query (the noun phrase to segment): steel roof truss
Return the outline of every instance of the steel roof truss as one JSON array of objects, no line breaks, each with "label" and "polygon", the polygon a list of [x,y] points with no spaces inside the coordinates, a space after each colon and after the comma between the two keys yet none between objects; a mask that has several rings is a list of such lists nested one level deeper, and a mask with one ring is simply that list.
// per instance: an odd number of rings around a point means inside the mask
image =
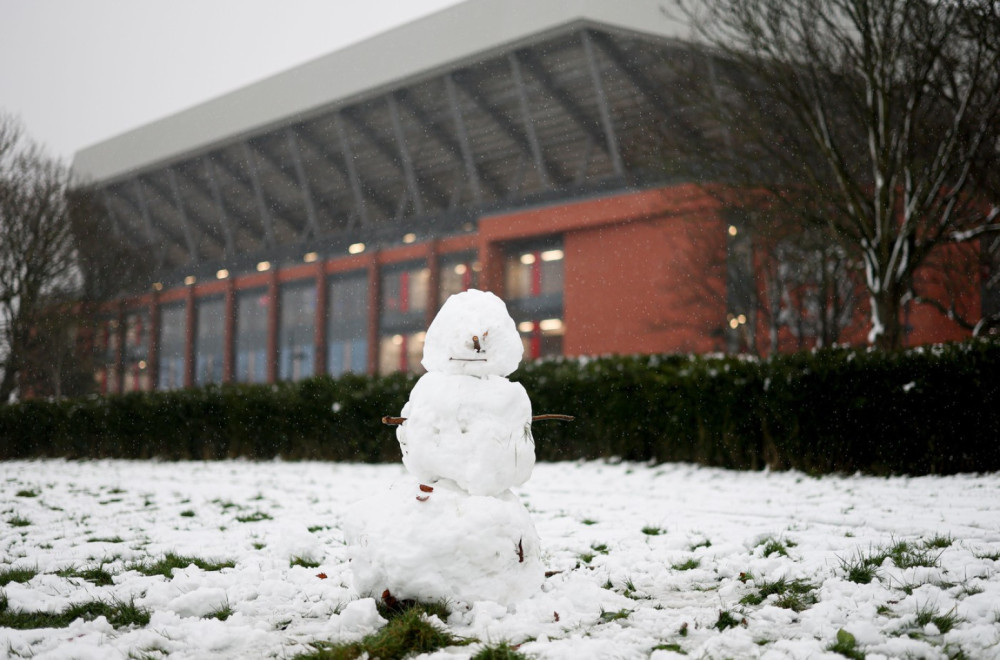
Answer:
[{"label": "steel roof truss", "polygon": [[[204,222],[197,211],[193,209],[188,216],[194,225],[218,245],[224,252],[226,243],[225,234],[225,228],[221,223],[217,225]],[[176,168],[176,176],[181,177],[190,184],[190,189],[198,195],[208,201],[210,206],[217,205],[209,185],[207,188],[205,183],[197,177],[186,174],[182,165]]]},{"label": "steel roof truss", "polygon": [[265,243],[268,248],[272,248],[276,245],[273,223],[265,201],[262,187],[259,180],[259,175],[254,152],[248,141],[243,141],[242,147],[253,189],[256,203],[260,217],[261,224],[264,234]]},{"label": "steel roof truss", "polygon": [[[458,138],[458,144],[463,163],[465,167],[466,176],[476,203],[482,203],[482,193],[479,174],[475,161],[475,157],[462,115],[454,82],[450,73],[443,76],[449,108]],[[502,195],[502,187],[495,185],[494,190],[498,197]]]},{"label": "steel roof truss", "polygon": [[[454,73],[454,82],[476,105],[483,112],[496,124],[518,145],[523,153],[531,157],[532,149],[525,131],[511,120],[502,112],[492,104],[476,89],[477,81],[475,77],[469,69],[464,69]],[[560,181],[569,180],[559,165],[554,161],[543,157],[545,171],[552,174]],[[509,189],[506,196],[510,195]]]},{"label": "steel roof truss", "polygon": [[369,224],[369,217],[362,186],[355,162],[355,158],[347,138],[346,130],[343,124],[342,113],[338,111],[334,113],[333,117],[335,128],[338,138],[346,172],[354,200],[356,213],[352,217],[347,228],[350,232],[354,227],[355,218],[360,219],[363,228],[367,228]]},{"label": "steel roof truss", "polygon": [[176,208],[180,216],[183,235],[188,249],[189,258],[191,262],[197,264],[200,260],[200,256],[194,236],[189,218],[181,197],[175,174],[172,167],[167,167],[166,170],[168,178],[173,206]]},{"label": "steel roof truss", "polygon": [[[252,139],[247,141],[251,148],[253,153],[262,157],[264,161],[277,171],[283,181],[293,190],[298,188],[297,183],[293,177],[286,172],[276,158],[258,141]],[[291,208],[276,196],[271,195],[271,204],[277,211],[279,216],[287,221],[288,225],[298,234],[304,233],[308,225],[306,221],[299,222],[295,209]],[[252,181],[248,181],[249,173],[246,177],[225,161],[220,161],[219,165],[224,168],[230,177],[239,184],[246,186],[249,182],[252,189]],[[258,169],[259,162],[254,157],[249,164],[247,169]],[[273,226],[275,218],[269,213],[270,218]]]},{"label": "steel roof truss", "polygon": [[236,257],[234,246],[233,232],[230,220],[226,211],[215,171],[215,163],[210,155],[205,155],[203,159],[205,173],[209,182],[210,188],[219,216],[219,222],[223,229],[225,241],[224,255],[227,260]]},{"label": "steel roof truss", "polygon": [[395,91],[386,95],[386,99],[393,131],[399,153],[399,162],[401,162],[407,186],[416,214],[423,215],[423,205],[412,160],[406,141],[400,118]]},{"label": "steel roof truss", "polygon": [[614,171],[619,176],[625,176],[625,171],[618,145],[612,116],[605,92],[593,45],[588,30],[584,29],[580,33],[591,79],[598,107],[607,152],[611,158]]},{"label": "steel roof truss", "polygon": [[534,163],[543,187],[547,189],[551,188],[551,183],[532,117],[526,89],[521,71],[520,61],[516,52],[511,52],[508,57],[511,74],[518,96],[520,110],[523,125]]}]

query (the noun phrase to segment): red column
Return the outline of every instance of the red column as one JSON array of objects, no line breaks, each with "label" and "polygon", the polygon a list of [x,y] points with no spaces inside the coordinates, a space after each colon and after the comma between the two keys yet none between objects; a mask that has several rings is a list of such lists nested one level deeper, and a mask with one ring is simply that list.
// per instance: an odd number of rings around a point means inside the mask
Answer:
[{"label": "red column", "polygon": [[116,321],[114,330],[117,340],[116,344],[115,367],[115,378],[112,384],[112,393],[121,394],[124,388],[125,353],[127,338],[125,324],[125,303],[124,299],[120,299],[117,304],[116,313]]},{"label": "red column", "polygon": [[314,326],[315,330],[314,337],[314,352],[315,356],[314,367],[314,375],[322,375],[326,373],[327,353],[327,290],[324,264],[320,260],[317,264],[316,277],[316,300]]},{"label": "red column", "polygon": [[185,363],[184,386],[189,388],[194,386],[195,382],[195,353],[196,331],[196,304],[195,287],[189,284],[186,294],[186,314],[185,337]]},{"label": "red column", "polygon": [[427,265],[429,270],[427,300],[425,327],[429,326],[437,312],[442,301],[440,299],[440,273],[439,244],[437,240],[433,240],[430,244],[427,259]]},{"label": "red column", "polygon": [[160,313],[159,292],[155,290],[152,292],[149,312],[150,316],[149,341],[149,349],[147,357],[147,367],[149,375],[150,385],[150,390],[157,389],[159,371],[160,331],[159,333],[161,322]]},{"label": "red column", "polygon": [[233,382],[235,373],[235,342],[236,320],[236,302],[235,281],[230,277],[227,281],[224,304],[225,308],[223,362],[222,377],[224,383]]},{"label": "red column", "polygon": [[367,330],[368,342],[368,352],[367,361],[369,374],[376,374],[378,370],[379,332],[381,293],[379,270],[376,256],[373,252],[368,265],[368,326]]},{"label": "red column", "polygon": [[277,267],[271,269],[271,276],[268,283],[268,297],[269,301],[268,316],[267,365],[267,382],[272,383],[276,382],[278,378],[278,363],[280,316],[279,283]]}]

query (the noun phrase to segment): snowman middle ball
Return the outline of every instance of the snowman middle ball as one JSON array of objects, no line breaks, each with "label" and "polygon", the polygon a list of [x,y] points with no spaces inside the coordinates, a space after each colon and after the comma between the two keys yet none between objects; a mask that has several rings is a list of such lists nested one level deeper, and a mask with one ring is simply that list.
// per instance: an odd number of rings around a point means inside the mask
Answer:
[{"label": "snowman middle ball", "polygon": [[431,372],[423,375],[414,387],[402,413],[406,420],[396,431],[402,454],[402,460],[409,472],[428,485],[440,479],[450,479],[471,495],[496,495],[526,482],[530,476],[535,462],[534,445],[531,433],[531,405],[523,386],[498,376],[480,378]]}]

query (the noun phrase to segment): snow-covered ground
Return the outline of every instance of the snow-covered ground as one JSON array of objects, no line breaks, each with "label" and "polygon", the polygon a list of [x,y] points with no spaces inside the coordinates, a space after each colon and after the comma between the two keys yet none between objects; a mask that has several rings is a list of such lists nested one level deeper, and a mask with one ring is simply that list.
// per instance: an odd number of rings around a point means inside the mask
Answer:
[{"label": "snow-covered ground", "polygon": [[[452,634],[494,644],[506,639],[526,655],[542,658],[791,658],[843,658],[829,649],[836,643],[870,658],[1000,658],[1000,475],[913,478],[811,477],[796,473],[741,473],[683,465],[653,465],[590,463],[538,464],[530,481],[518,490],[537,526],[548,577],[541,592],[509,609],[485,602],[455,610],[444,624]],[[18,612],[59,612],[83,602],[131,603],[151,613],[148,625],[112,625],[104,616],[59,628],[0,629],[0,655],[41,658],[186,657],[291,657],[311,650],[309,642],[357,640],[382,625],[370,600],[352,590],[341,523],[353,503],[378,491],[403,474],[403,466],[273,462],[258,463],[65,462],[0,462],[0,573],[7,617]],[[233,567],[176,568],[170,578],[141,571],[169,553]],[[476,644],[438,650],[433,658],[467,658],[482,647]],[[113,583],[96,578],[100,567]],[[865,569],[875,576],[864,584]]]}]

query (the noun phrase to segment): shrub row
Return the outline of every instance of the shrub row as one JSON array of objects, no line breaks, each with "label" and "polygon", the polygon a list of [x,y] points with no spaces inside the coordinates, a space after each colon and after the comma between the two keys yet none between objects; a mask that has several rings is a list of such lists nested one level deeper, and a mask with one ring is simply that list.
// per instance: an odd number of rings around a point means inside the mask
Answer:
[{"label": "shrub row", "polygon": [[[841,348],[778,356],[764,361],[740,357],[644,356],[549,360],[527,364],[511,377],[526,387],[536,413],[575,414],[575,422],[544,421],[534,424],[537,456],[542,460],[614,457],[638,461],[682,461],[741,469],[798,469],[812,473],[843,472],[938,474],[1000,470],[1000,343],[975,341],[894,353]],[[377,377],[349,375],[265,386],[227,385],[188,390],[63,401],[29,401],[0,408],[0,457],[219,459],[233,457],[343,460],[373,462],[400,460],[393,430],[381,424],[381,416],[398,414],[416,378],[404,375]]]}]

